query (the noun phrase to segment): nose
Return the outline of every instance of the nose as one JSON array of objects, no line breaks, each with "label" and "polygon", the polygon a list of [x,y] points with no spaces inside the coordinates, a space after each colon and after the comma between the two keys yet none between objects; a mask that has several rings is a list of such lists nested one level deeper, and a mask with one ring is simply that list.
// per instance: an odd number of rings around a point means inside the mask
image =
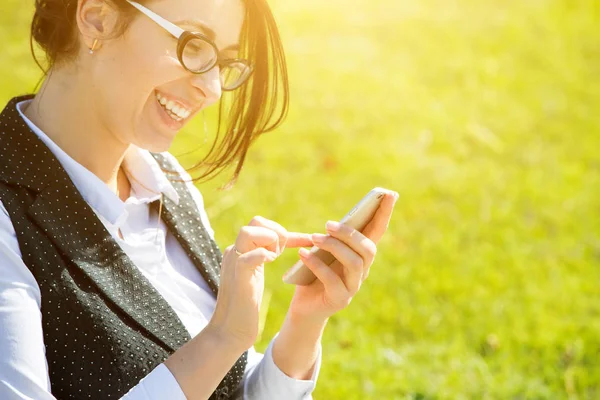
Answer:
[{"label": "nose", "polygon": [[220,79],[220,70],[218,65],[210,70],[202,74],[194,74],[192,78],[192,84],[199,89],[205,94],[206,98],[204,103],[204,107],[211,105],[217,102],[220,98],[222,93]]}]

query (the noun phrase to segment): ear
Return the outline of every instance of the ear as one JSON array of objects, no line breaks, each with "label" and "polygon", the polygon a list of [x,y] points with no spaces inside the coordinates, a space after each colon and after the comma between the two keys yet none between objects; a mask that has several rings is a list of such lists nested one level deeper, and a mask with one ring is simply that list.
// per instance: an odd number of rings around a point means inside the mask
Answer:
[{"label": "ear", "polygon": [[76,14],[76,20],[79,31],[81,35],[81,39],[88,48],[91,48],[94,41],[99,39],[96,49],[101,48],[101,40],[110,37],[117,25],[119,18],[119,11],[114,5],[107,0],[78,0],[78,4]]}]

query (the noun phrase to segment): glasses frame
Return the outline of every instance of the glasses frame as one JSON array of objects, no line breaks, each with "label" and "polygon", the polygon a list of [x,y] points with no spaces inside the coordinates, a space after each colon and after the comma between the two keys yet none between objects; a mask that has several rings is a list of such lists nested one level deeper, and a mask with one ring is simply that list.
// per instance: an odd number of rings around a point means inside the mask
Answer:
[{"label": "glasses frame", "polygon": [[[216,45],[212,40],[202,33],[189,31],[185,30],[164,18],[142,5],[132,0],[127,0],[127,2],[148,17],[178,40],[177,49],[177,56],[181,65],[188,71],[195,74],[203,74],[211,70],[217,65],[224,67],[230,64],[240,63],[246,66],[250,71],[245,79],[233,88],[224,88],[222,83],[222,90],[227,91],[232,91],[238,88],[248,81],[253,72],[253,68],[248,60],[239,58],[231,59],[225,59],[220,57],[219,50]],[[190,70],[183,61],[183,52],[187,43],[194,39],[200,39],[212,46],[217,56],[212,64],[208,67],[200,71]]]}]

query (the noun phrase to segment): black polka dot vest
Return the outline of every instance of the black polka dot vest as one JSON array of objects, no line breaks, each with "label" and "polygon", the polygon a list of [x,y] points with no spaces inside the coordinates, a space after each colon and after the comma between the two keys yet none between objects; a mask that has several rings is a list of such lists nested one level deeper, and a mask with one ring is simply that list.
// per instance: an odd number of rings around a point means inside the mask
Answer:
[{"label": "black polka dot vest", "polygon": [[[17,112],[16,104],[33,96],[12,98],[0,116],[0,199],[8,212],[16,232],[23,260],[34,276],[41,290],[41,308],[44,338],[52,392],[57,399],[119,398],[191,338],[174,311],[133,264],[82,197],[54,155],[26,124]],[[179,241],[216,296],[219,285],[219,273],[222,255],[216,243],[211,239],[201,221],[199,212],[181,178],[177,176],[170,179],[180,198],[178,206],[165,196],[161,215],[169,230]],[[239,396],[240,384],[247,361],[247,353],[243,353],[210,398],[220,400]],[[152,154],[164,169],[174,171],[175,167],[159,154]],[[157,200],[150,207],[159,207]]]}]

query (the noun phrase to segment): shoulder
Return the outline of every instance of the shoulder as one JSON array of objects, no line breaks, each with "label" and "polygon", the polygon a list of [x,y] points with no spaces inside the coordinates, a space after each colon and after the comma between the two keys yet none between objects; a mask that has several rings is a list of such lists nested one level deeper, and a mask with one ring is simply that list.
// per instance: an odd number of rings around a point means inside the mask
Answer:
[{"label": "shoulder", "polygon": [[169,167],[173,168],[180,176],[185,183],[187,187],[193,195],[202,198],[202,196],[199,190],[195,185],[190,174],[186,170],[180,163],[175,156],[168,152],[163,152],[159,153],[156,153],[163,157]]},{"label": "shoulder", "polygon": [[24,124],[24,120],[20,117],[20,113],[16,106],[21,102],[30,100],[34,97],[34,93],[25,95],[14,97],[7,102],[4,107],[0,113],[0,129],[6,131],[11,130],[15,130],[15,127],[21,126]]},{"label": "shoulder", "polygon": [[200,213],[202,221],[211,237],[214,239],[214,232],[210,224],[205,208],[204,198],[201,192],[193,181],[191,176],[180,163],[174,155],[167,151],[156,154],[161,155],[180,176],[185,183],[186,187],[194,200]]},{"label": "shoulder", "polygon": [[172,167],[187,181],[191,181],[191,177],[189,173],[183,167],[177,158],[171,153],[167,151],[158,153],[154,153],[163,157],[168,164]]}]

